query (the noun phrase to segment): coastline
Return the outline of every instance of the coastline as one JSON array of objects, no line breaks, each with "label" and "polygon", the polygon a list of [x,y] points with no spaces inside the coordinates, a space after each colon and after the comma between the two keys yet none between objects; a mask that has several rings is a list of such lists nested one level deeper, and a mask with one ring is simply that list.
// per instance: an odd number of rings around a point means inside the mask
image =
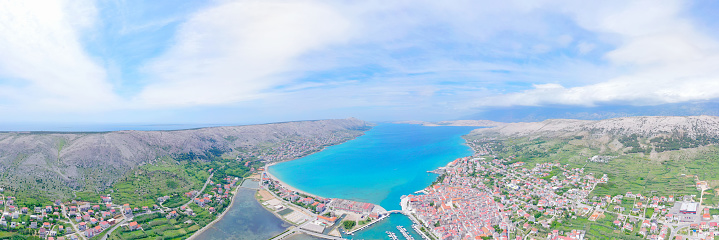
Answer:
[{"label": "coastline", "polygon": [[[217,217],[211,222],[202,228],[192,234],[187,240],[191,240],[195,239],[198,235],[202,234],[203,232],[211,227],[217,222],[225,217],[226,213],[233,207],[236,201],[235,200],[239,191],[241,187],[242,183],[240,183],[240,184],[235,190],[234,194],[230,203],[218,217]],[[244,179],[243,182],[247,180],[248,179]]]},{"label": "coastline", "polygon": [[265,170],[264,172],[267,176],[269,178],[276,181],[286,188],[290,190],[310,196],[316,198],[327,199],[327,197],[323,197],[313,194],[311,194],[305,191],[300,190],[284,182],[269,172],[269,168],[276,163],[275,163],[270,164],[265,166]]},{"label": "coastline", "polygon": [[[276,164],[283,162],[296,160],[302,157],[290,160],[280,161],[269,163],[265,166],[263,173],[265,173],[268,175],[261,177],[266,177],[274,181],[281,185],[289,190],[293,191],[317,198],[327,198],[321,196],[315,195],[299,189],[283,181],[279,178],[270,172],[270,168]],[[461,145],[463,145],[469,149],[469,154],[455,159],[451,159],[446,162],[441,168],[445,168],[453,165],[456,160],[460,158],[476,156],[474,155],[478,153],[472,148],[465,137],[469,134],[465,134],[460,136],[462,140]],[[408,217],[413,224],[418,224],[419,226],[426,227],[424,223],[415,218],[402,202],[403,202],[404,198],[399,198],[401,209],[399,212]],[[295,224],[279,216],[280,219],[289,224],[294,225]],[[416,192],[423,191],[432,185],[430,184],[425,186]],[[440,174],[436,174],[435,179],[442,175]],[[296,232],[290,235],[297,235],[301,233]],[[417,234],[423,235],[425,233],[417,232]],[[321,150],[316,152],[324,151],[326,147]],[[271,211],[271,212],[277,216],[277,214]],[[363,229],[359,231],[364,231],[367,229]],[[374,205],[382,207],[377,204]],[[269,211],[266,207],[265,210]],[[309,154],[303,157],[311,155]],[[351,232],[358,231],[355,230]]]}]

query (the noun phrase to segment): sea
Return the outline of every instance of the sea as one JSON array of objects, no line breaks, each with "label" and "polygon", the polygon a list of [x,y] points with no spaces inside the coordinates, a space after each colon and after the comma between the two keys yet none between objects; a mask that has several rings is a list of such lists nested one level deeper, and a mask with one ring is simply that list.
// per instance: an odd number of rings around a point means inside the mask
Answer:
[{"label": "sea", "polygon": [[[378,204],[388,210],[400,210],[400,196],[411,194],[423,189],[436,180],[438,175],[426,172],[443,166],[457,158],[473,155],[472,151],[461,137],[477,127],[465,127],[443,126],[431,127],[407,124],[379,124],[362,136],[342,144],[328,147],[322,151],[296,160],[280,163],[272,166],[268,169],[273,175],[295,188],[318,196],[347,199]],[[387,239],[386,231],[392,231],[402,238],[396,226],[401,225],[408,229],[416,239],[421,239],[411,228],[412,223],[406,215],[394,214],[387,219],[366,229],[345,237],[353,239]]]}]

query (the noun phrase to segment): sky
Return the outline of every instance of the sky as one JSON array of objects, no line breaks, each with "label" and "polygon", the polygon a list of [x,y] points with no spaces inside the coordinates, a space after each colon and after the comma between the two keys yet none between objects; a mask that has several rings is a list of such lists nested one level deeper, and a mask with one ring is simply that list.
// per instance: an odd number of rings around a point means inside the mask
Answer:
[{"label": "sky", "polygon": [[398,0],[394,1],[252,0],[168,1],[110,0],[25,1],[0,0],[0,124],[23,123],[253,123],[351,117],[374,121],[455,119],[488,109],[509,108],[520,106],[648,106],[719,99],[719,15],[719,3],[709,0],[687,1],[658,0],[640,1],[572,1]]}]

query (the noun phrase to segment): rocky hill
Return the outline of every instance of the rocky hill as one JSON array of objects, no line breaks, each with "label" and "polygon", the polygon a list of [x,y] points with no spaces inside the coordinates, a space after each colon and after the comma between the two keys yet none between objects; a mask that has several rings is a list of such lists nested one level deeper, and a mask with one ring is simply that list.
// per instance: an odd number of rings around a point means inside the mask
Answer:
[{"label": "rocky hill", "polygon": [[620,135],[630,135],[635,134],[640,136],[649,137],[661,135],[680,135],[692,137],[703,135],[714,136],[719,136],[719,117],[713,116],[644,116],[642,117],[632,117],[618,118],[594,121],[587,120],[557,119],[546,120],[541,122],[511,123],[491,128],[486,128],[474,130],[471,135],[519,137],[535,135],[552,136],[557,136],[569,134]]},{"label": "rocky hill", "polygon": [[125,131],[94,133],[0,132],[0,187],[11,188],[25,187],[35,188],[39,191],[58,192],[69,192],[69,190],[89,190],[86,188],[102,188],[110,186],[125,173],[136,166],[152,163],[162,157],[190,156],[201,159],[207,151],[220,152],[230,157],[267,152],[262,159],[268,161],[278,161],[296,158],[321,149],[325,146],[338,144],[358,136],[371,127],[368,123],[354,118],[347,119],[291,122],[257,125],[207,128],[171,131]]},{"label": "rocky hill", "polygon": [[598,150],[598,153],[616,155],[640,153],[654,159],[666,158],[667,154],[662,153],[678,150],[690,149],[719,144],[719,117],[713,116],[645,116],[641,117],[627,117],[594,121],[586,120],[554,119],[540,122],[512,123],[492,128],[476,129],[466,136],[471,145],[478,151],[488,151],[480,146],[489,141],[504,141],[511,140],[507,144],[522,142],[527,144],[532,141],[543,142],[547,140],[566,142],[576,145]]}]

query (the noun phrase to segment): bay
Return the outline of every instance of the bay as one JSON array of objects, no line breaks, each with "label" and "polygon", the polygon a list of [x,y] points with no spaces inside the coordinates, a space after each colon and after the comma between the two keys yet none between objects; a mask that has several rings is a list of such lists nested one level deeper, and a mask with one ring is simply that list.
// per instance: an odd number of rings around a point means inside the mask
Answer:
[{"label": "bay", "polygon": [[425,188],[435,180],[438,175],[426,172],[445,165],[456,158],[472,155],[472,152],[461,136],[478,127],[451,127],[447,126],[429,127],[407,124],[379,124],[362,136],[342,144],[329,147],[322,151],[296,160],[276,164],[268,169],[272,174],[286,183],[300,190],[324,197],[347,199],[378,204],[388,210],[400,210],[400,197]]}]

